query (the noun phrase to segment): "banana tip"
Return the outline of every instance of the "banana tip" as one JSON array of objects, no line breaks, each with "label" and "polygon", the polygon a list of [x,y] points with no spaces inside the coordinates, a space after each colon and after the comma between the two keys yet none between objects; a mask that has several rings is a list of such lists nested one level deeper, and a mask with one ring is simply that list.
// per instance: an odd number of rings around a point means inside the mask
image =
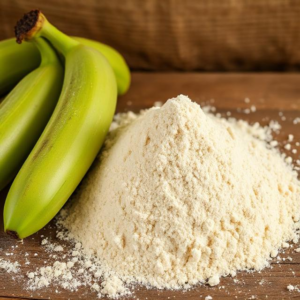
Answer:
[{"label": "banana tip", "polygon": [[9,230],[6,230],[6,233],[14,238],[19,239],[19,237],[17,233],[17,232]]},{"label": "banana tip", "polygon": [[23,16],[17,23],[15,27],[15,35],[17,43],[21,44],[24,39],[26,40],[31,38],[30,37],[39,29],[38,26],[37,26],[40,20],[40,16],[41,12],[40,10],[33,10],[23,15],[25,16]]}]

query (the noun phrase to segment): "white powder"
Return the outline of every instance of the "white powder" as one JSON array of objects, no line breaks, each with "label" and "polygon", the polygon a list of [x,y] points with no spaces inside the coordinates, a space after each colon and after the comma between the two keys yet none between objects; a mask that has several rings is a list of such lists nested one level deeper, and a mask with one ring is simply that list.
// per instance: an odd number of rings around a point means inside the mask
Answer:
[{"label": "white powder", "polygon": [[288,137],[288,142],[292,142],[294,140],[294,136],[291,134],[289,134]]},{"label": "white powder", "polygon": [[[277,150],[268,148],[265,140],[270,140],[268,131],[261,128],[258,124],[252,127],[245,122],[228,121],[216,118],[203,112],[199,106],[183,96],[168,101],[162,108],[152,108],[138,117],[132,113],[127,115],[121,127],[114,123],[101,157],[97,160],[67,209],[63,211],[61,223],[69,230],[69,236],[82,243],[86,253],[95,255],[100,264],[98,270],[104,279],[100,287],[95,286],[93,290],[113,297],[126,292],[125,283],[138,282],[160,288],[183,288],[207,280],[210,285],[218,284],[220,276],[235,274],[237,270],[254,269],[259,270],[267,266],[270,258],[284,242],[296,238],[295,230],[299,227],[300,187],[296,172],[284,160]],[[277,122],[271,122],[270,127],[277,131],[281,128]],[[73,251],[74,256],[79,255]]]},{"label": "white powder", "polygon": [[287,288],[289,291],[292,291],[296,288],[292,285],[288,285]]},{"label": "white powder", "polygon": [[42,240],[41,245],[46,245],[48,243],[48,239],[46,238]]},{"label": "white powder", "polygon": [[290,284],[287,286],[288,291],[290,292],[295,291],[296,292],[300,292],[300,288],[298,286],[294,286]]},{"label": "white powder", "polygon": [[219,284],[220,283],[220,279],[218,275],[216,275],[212,276],[210,279],[209,277],[208,284],[211,286],[215,286]]},{"label": "white powder", "polygon": [[2,269],[8,273],[18,273],[19,271],[20,264],[17,262],[11,262],[0,258],[0,269]]},{"label": "white powder", "polygon": [[271,147],[275,147],[278,146],[278,142],[274,140],[275,141],[271,141],[270,143]]},{"label": "white powder", "polygon": [[54,251],[59,252],[63,251],[63,247],[59,245],[55,247],[54,250]]},{"label": "white powder", "polygon": [[291,144],[287,144],[283,147],[287,150],[291,150]]},{"label": "white powder", "polygon": [[290,245],[286,242],[283,242],[282,244],[282,248],[289,248]]},{"label": "white powder", "polygon": [[300,123],[300,118],[298,117],[293,120],[293,124],[296,125],[299,123]]},{"label": "white powder", "polygon": [[278,250],[277,249],[273,249],[270,254],[271,257],[273,258],[277,257],[278,253]]}]

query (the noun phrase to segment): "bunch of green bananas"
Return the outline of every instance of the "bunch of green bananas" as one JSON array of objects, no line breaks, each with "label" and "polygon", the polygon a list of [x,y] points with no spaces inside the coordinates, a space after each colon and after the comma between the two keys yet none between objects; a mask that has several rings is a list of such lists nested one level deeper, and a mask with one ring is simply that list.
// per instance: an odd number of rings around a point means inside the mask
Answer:
[{"label": "bunch of green bananas", "polygon": [[36,232],[48,223],[57,213],[77,187],[91,165],[102,145],[114,115],[117,96],[125,93],[130,86],[130,74],[129,69],[121,55],[110,47],[100,43],[82,38],[72,38],[64,34],[52,25],[38,9],[26,14],[17,24],[15,30],[18,44],[24,40],[31,42],[19,45],[11,39],[0,42],[0,95],[5,93],[15,86],[0,104],[0,190],[15,177],[8,193],[4,209],[4,225],[5,231],[20,238],[24,238]]}]

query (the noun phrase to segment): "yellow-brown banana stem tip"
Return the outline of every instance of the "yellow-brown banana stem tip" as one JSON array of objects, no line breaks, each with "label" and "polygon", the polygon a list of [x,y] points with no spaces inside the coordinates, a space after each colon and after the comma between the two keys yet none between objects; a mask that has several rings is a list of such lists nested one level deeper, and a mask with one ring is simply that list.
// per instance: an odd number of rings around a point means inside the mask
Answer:
[{"label": "yellow-brown banana stem tip", "polygon": [[24,39],[26,39],[24,40],[30,39],[31,36],[41,28],[37,27],[40,21],[40,17],[41,11],[39,10],[33,10],[23,15],[25,16],[23,16],[17,23],[15,27],[15,35],[17,43],[21,44]]}]

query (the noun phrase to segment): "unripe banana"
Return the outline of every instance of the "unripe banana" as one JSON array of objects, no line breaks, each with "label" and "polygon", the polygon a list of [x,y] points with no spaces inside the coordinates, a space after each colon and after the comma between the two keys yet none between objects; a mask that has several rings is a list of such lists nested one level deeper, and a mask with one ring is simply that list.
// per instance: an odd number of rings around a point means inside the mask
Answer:
[{"label": "unripe banana", "polygon": [[[131,80],[129,68],[121,54],[117,51],[111,47],[105,44],[92,40],[84,38],[78,37],[72,37],[77,40],[83,44],[88,46],[97,50],[102,54],[103,54],[110,64],[113,70],[116,77],[118,92],[119,95],[122,95],[126,93],[130,85]],[[24,45],[29,47],[25,47],[24,51],[23,56],[27,55],[30,56],[26,62],[26,64],[31,66],[31,69],[34,69],[37,65],[38,54],[36,56],[37,50],[31,45],[28,46],[29,43],[23,43],[21,48],[16,42],[15,43],[15,39],[10,39],[6,41],[9,43],[9,51],[13,53],[15,52],[18,53],[23,49]],[[13,62],[6,63],[8,69],[14,66],[19,67],[18,65],[13,63]],[[3,76],[0,76],[0,86],[2,78],[7,79],[4,75],[8,72],[3,72]],[[1,43],[6,42],[0,42],[0,53],[2,53],[1,47]],[[1,64],[1,55],[0,57],[0,66]],[[23,77],[18,77],[19,79]],[[34,57],[34,59],[31,58]]]},{"label": "unripe banana", "polygon": [[11,90],[23,77],[33,70],[39,66],[40,60],[40,56],[39,52],[33,44],[27,43],[21,46],[17,44],[15,40],[11,39],[0,41],[0,96],[5,94]]},{"label": "unripe banana", "polygon": [[63,34],[50,24],[40,11],[33,11],[27,14],[27,22],[25,27],[22,20],[18,22],[16,34],[19,40],[35,38],[41,36],[51,41],[52,45],[65,56],[65,74],[62,92],[57,105],[51,118],[39,140],[19,172],[10,189],[4,206],[4,223],[5,231],[12,233],[20,238],[24,238],[36,232],[48,223],[57,213],[74,191],[91,165],[101,147],[110,125],[115,111],[117,95],[117,88],[115,76],[110,65],[101,53],[92,48],[83,45],[77,41]]},{"label": "unripe banana", "polygon": [[73,38],[77,40],[83,44],[88,46],[97,50],[107,59],[111,66],[113,70],[116,77],[118,92],[119,96],[125,94],[129,88],[131,80],[130,72],[129,68],[121,54],[111,47],[105,44],[92,40],[84,38],[78,37]]},{"label": "unripe banana", "polygon": [[7,96],[4,101],[0,103],[0,190],[6,186],[15,176],[37,141],[45,127],[55,107],[61,91],[63,78],[63,69],[57,56],[54,50],[44,39],[36,39],[36,47],[40,50],[42,59],[39,67],[30,73],[20,81],[17,85]]}]

